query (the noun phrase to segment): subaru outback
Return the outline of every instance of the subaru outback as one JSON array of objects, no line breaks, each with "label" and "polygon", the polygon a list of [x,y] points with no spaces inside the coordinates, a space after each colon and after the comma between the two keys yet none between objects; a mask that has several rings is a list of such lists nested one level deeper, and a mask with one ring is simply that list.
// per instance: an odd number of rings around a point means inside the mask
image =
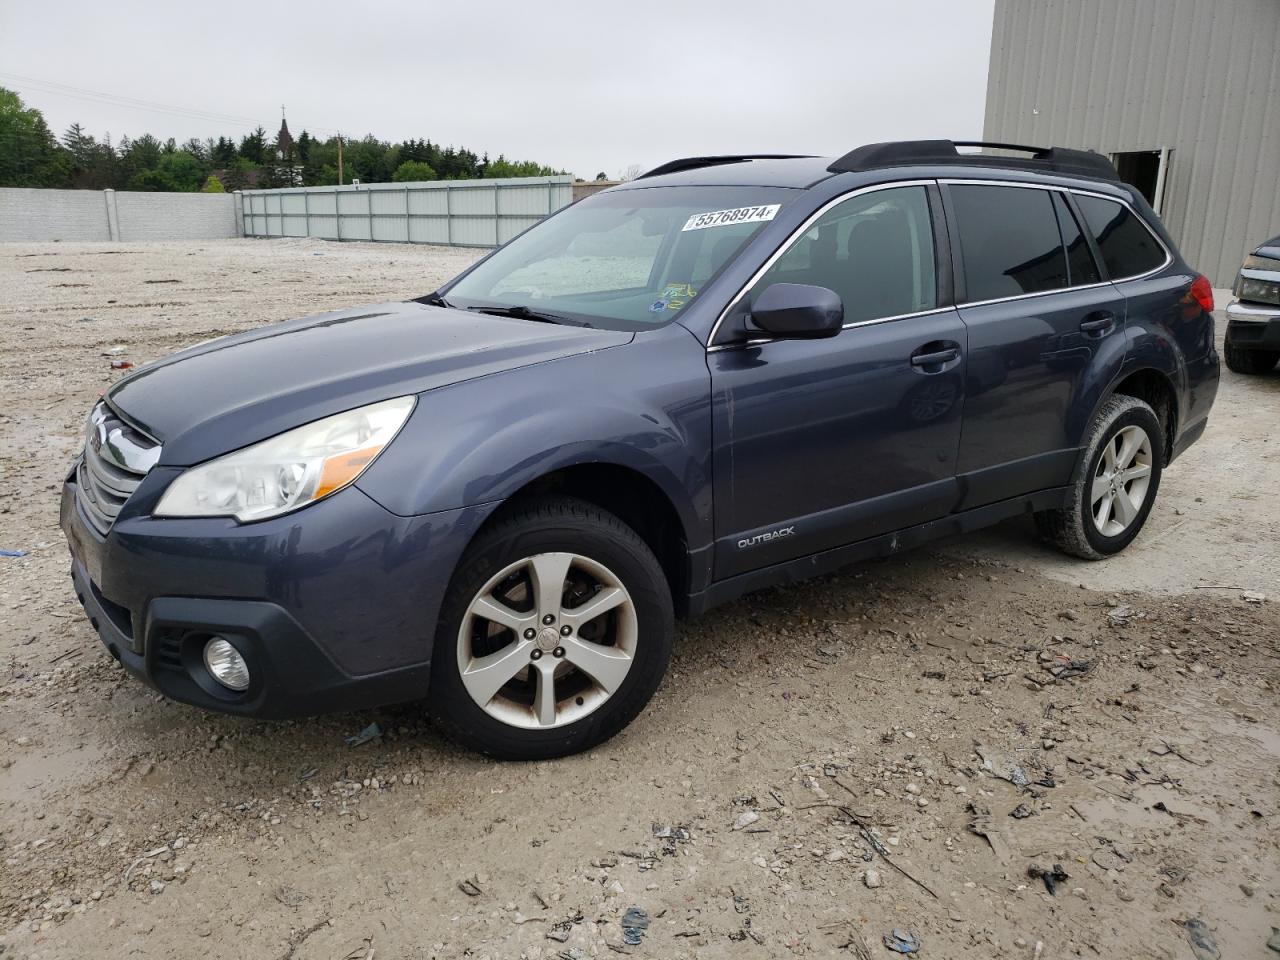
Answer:
[{"label": "subaru outback", "polygon": [[65,481],[61,505],[75,591],[106,648],[126,669],[173,700],[234,714],[274,718],[419,700],[456,740],[499,758],[546,758],[584,749],[616,733],[645,707],[668,666],[676,616],[689,617],[743,594],[1021,515],[1034,515],[1045,538],[1076,557],[1100,559],[1126,548],[1147,522],[1165,468],[1203,433],[1219,380],[1209,282],[1186,264],[1155,214],[1100,155],[1067,149],[1002,147],[1001,153],[960,151],[950,140],[865,145],[839,158],[733,156],[680,159],[555,213],[421,299],[342,310],[225,337],[147,365],[113,385],[89,415],[85,446]]}]

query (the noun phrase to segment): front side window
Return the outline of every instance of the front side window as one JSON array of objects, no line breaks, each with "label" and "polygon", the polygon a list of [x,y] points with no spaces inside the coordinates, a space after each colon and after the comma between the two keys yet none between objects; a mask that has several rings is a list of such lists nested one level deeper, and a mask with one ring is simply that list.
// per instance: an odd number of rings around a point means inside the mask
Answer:
[{"label": "front side window", "polygon": [[889,188],[855,196],[825,212],[763,275],[752,290],[757,295],[773,283],[798,283],[825,287],[837,293],[843,302],[845,324],[925,311],[937,306],[934,245],[927,195],[923,186]]},{"label": "front side window", "polygon": [[1111,279],[1116,280],[1139,275],[1158,268],[1166,259],[1165,252],[1153,235],[1130,209],[1122,203],[1093,196],[1076,194],[1075,199],[1096,242]]},{"label": "front side window", "polygon": [[1064,288],[1068,285],[1067,259],[1054,210],[1052,192],[1040,189],[979,185],[950,185],[951,198],[957,221],[968,302],[998,299]]},{"label": "front side window", "polygon": [[512,241],[442,292],[452,306],[481,310],[523,308],[546,318],[614,330],[641,330],[664,326],[686,309],[756,233],[765,227],[800,192],[789,188],[684,186],[628,189],[598,194],[570,207]]}]

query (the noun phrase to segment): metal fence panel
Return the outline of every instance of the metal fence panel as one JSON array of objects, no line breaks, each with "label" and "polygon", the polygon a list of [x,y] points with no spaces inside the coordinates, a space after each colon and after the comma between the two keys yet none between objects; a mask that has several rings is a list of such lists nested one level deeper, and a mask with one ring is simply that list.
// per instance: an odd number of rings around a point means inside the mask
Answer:
[{"label": "metal fence panel", "polygon": [[341,239],[350,240],[372,240],[370,224],[371,218],[369,211],[369,191],[349,191],[337,193],[337,208],[340,219]]},{"label": "metal fence panel", "polygon": [[408,241],[416,243],[450,244],[452,240],[449,217],[451,206],[452,187],[441,190],[411,190],[406,193],[406,204],[408,216]]},{"label": "metal fence panel", "polygon": [[572,201],[572,178],[567,176],[298,188],[244,192],[244,235],[262,237],[314,237],[328,239],[423,243],[485,247],[501,244]]},{"label": "metal fence panel", "polygon": [[299,237],[304,237],[308,235],[306,220],[306,199],[304,195],[280,195],[280,199],[282,218],[282,232],[284,236]]}]

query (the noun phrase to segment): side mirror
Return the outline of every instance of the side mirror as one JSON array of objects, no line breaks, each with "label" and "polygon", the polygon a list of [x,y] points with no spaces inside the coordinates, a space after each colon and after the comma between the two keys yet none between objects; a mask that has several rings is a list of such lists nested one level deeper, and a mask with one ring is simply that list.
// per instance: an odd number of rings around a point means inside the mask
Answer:
[{"label": "side mirror", "polygon": [[750,318],[756,326],[779,338],[811,339],[833,337],[841,331],[843,322],[843,306],[839,295],[828,288],[804,284],[774,283],[753,299]]}]

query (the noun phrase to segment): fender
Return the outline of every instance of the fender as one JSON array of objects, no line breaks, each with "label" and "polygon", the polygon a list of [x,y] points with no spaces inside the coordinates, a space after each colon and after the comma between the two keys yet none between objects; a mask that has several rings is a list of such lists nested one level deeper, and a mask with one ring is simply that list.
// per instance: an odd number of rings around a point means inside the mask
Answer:
[{"label": "fender", "polygon": [[673,325],[638,335],[628,344],[465,381],[425,392],[401,435],[356,483],[359,488],[394,514],[411,516],[503,501],[532,481],[560,469],[579,464],[608,463],[633,469],[654,481],[676,508],[691,552],[711,543],[710,378],[701,344],[683,326]]},{"label": "fender", "polygon": [[[1123,381],[1135,374],[1150,370],[1161,375],[1170,388],[1173,399],[1172,454],[1188,431],[1200,429],[1215,396],[1217,384],[1217,360],[1213,345],[1214,319],[1189,296],[1190,286],[1196,275],[1184,269],[1176,269],[1165,274],[1140,280],[1118,282],[1114,285],[1124,295],[1126,304],[1125,342],[1126,348],[1123,365],[1096,399],[1082,428],[1081,436],[1102,405]],[[1169,295],[1175,291],[1183,295],[1176,303]]]},{"label": "fender", "polygon": [[[1077,434],[1077,424],[1073,417],[1072,424],[1073,435],[1079,438],[1077,443],[1080,448],[1076,466],[1072,473],[1073,481],[1078,475],[1086,452],[1083,448],[1085,431],[1094,420],[1104,403],[1114,395],[1119,385],[1134,374],[1149,370],[1161,375],[1168,383],[1176,399],[1179,392],[1176,383],[1177,370],[1169,365],[1168,354],[1161,349],[1167,346],[1161,339],[1140,331],[1135,334],[1127,329],[1125,339],[1129,344],[1129,351],[1122,356],[1122,364],[1114,368],[1109,379],[1104,381],[1105,387],[1093,394],[1092,402],[1087,408],[1087,418],[1079,422]],[[1182,422],[1179,413],[1175,410],[1176,422]]]},{"label": "fender", "polygon": [[1133,341],[1131,351],[1136,361],[1134,369],[1150,368],[1161,372],[1172,385],[1175,400],[1174,449],[1192,430],[1202,430],[1217,391],[1219,376],[1219,364],[1214,341],[1215,321],[1212,313],[1205,311],[1189,292],[1198,274],[1184,267],[1160,277],[1117,283],[1127,302]]}]

